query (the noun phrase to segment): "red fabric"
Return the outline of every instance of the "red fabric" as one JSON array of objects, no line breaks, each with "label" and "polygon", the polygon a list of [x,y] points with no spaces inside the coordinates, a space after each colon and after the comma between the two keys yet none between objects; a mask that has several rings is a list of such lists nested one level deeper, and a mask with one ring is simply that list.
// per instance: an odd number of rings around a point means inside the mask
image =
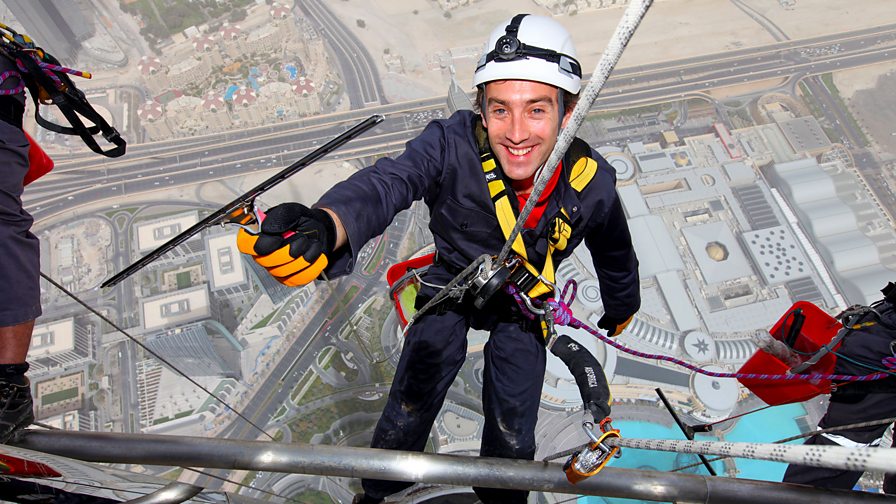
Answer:
[{"label": "red fabric", "polygon": [[30,144],[29,151],[29,170],[24,179],[24,186],[29,184],[52,170],[54,166],[54,162],[49,156],[27,132],[24,132]]},{"label": "red fabric", "polygon": [[[552,177],[548,182],[539,198],[539,200],[533,208],[526,220],[524,227],[530,229],[535,228],[538,222],[543,215],[549,198],[552,192],[556,186],[562,171],[562,163],[558,163],[557,169],[553,173]],[[526,203],[529,195],[521,195],[517,194],[519,206],[521,210]],[[529,183],[534,183],[534,176]]]}]

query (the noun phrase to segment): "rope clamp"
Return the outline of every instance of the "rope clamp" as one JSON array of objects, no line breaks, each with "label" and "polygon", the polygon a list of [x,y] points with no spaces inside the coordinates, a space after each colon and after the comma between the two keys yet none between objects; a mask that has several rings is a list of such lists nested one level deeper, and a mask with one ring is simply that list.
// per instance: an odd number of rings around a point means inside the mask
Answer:
[{"label": "rope clamp", "polygon": [[582,424],[583,429],[591,441],[585,448],[572,454],[566,462],[563,467],[569,482],[574,484],[598,473],[606,466],[611,458],[617,458],[621,455],[618,446],[608,446],[606,442],[609,438],[620,438],[619,429],[612,428],[611,419],[607,417],[600,422],[599,427],[602,433],[599,437],[595,432],[593,423],[586,421]]},{"label": "rope clamp", "polygon": [[493,264],[490,260],[480,266],[472,280],[470,288],[473,295],[473,304],[478,309],[482,309],[495,293],[502,289],[510,276],[519,264],[519,259],[516,257],[512,257],[500,264]]}]

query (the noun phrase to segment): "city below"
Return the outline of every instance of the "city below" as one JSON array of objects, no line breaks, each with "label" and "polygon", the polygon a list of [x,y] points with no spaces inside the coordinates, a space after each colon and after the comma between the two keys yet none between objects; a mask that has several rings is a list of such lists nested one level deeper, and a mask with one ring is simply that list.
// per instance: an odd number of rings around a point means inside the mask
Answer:
[{"label": "city below", "polygon": [[[263,181],[372,115],[384,115],[384,121],[257,198],[260,209],[291,200],[312,205],[328,188],[383,156],[395,156],[430,122],[473,107],[471,77],[489,27],[516,11],[553,15],[587,46],[605,42],[628,0],[409,1],[400,2],[293,0],[86,0],[57,3],[6,0],[0,18],[73,67],[89,69],[95,78],[75,82],[128,141],[127,155],[103,159],[82,146],[79,139],[42,130],[27,114],[25,127],[57,162],[54,171],[26,187],[23,199],[41,243],[43,315],[37,320],[28,357],[37,422],[66,430],[367,447],[387,396],[402,344],[402,327],[385,278],[389,267],[430,250],[429,212],[422,200],[397,216],[383,235],[365,245],[350,276],[294,288],[284,286],[236,248],[236,225],[210,226],[111,288],[101,283]],[[887,1],[867,1],[865,17],[837,27],[848,7],[805,0],[657,1],[577,132],[616,170],[617,186],[640,265],[642,308],[616,342],[635,352],[672,357],[708,370],[734,373],[759,350],[760,338],[800,300],[831,314],[880,299],[880,289],[896,278],[896,177],[896,97],[896,13]],[[606,345],[582,329],[557,327],[596,356],[611,384],[613,425],[630,438],[684,439],[656,389],[689,424],[720,422],[766,405],[735,379],[715,378]],[[114,468],[239,496],[247,502],[346,503],[361,489],[358,478],[118,463]],[[426,452],[476,456],[482,436],[483,349],[489,334],[472,330],[464,364],[435,422]],[[536,460],[584,444],[580,390],[565,364],[549,353],[536,435]],[[821,396],[725,421],[696,439],[768,443],[813,430],[827,405]],[[581,246],[557,270],[557,286],[576,281],[575,316],[595,328],[604,311],[589,250]],[[706,474],[697,456],[626,449],[613,467]],[[676,56],[656,31],[679,20],[697,19],[706,8],[706,27],[678,23],[723,41]],[[780,482],[787,464],[727,457],[711,464],[721,477]],[[467,487],[415,486],[414,502],[459,502]],[[437,41],[425,39],[421,26],[400,35],[392,23],[462,27]],[[539,492],[529,502],[570,502],[567,494]],[[877,492],[882,474],[863,476],[859,488]],[[585,73],[597,63],[600,50],[582,51]],[[619,503],[619,498],[580,497],[581,504]],[[104,481],[83,469],[82,481]],[[812,32],[798,16],[818,21]]]}]

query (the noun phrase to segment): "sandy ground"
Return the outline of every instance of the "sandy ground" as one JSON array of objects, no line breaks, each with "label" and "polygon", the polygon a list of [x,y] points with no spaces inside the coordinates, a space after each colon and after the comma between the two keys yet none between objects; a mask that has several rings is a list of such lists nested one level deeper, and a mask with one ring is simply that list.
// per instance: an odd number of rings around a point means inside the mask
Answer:
[{"label": "sandy ground", "polygon": [[[844,78],[839,74],[835,74],[835,82],[851,112],[861,125],[882,159],[888,161],[896,160],[896,98],[892,91],[896,85],[896,64],[868,66],[864,72],[854,71],[846,73],[852,78]],[[860,74],[858,78],[852,74]]]},{"label": "sandy ground", "polygon": [[[436,54],[450,49],[478,54],[492,28],[518,12],[550,14],[530,0],[482,0],[451,11],[451,17],[447,19],[436,3],[430,0],[342,0],[329,3],[330,7],[360,38],[380,65],[384,81],[391,95],[408,93],[412,98],[432,92],[443,93],[448,80],[446,72],[431,64]],[[726,0],[656,0],[619,63],[619,68],[773,43],[773,37],[744,12]],[[785,9],[775,0],[748,0],[749,5],[770,19],[792,39],[797,39],[896,22],[896,0],[798,0],[795,8]],[[623,12],[622,6],[557,17],[570,31],[576,41],[580,60],[587,73],[595,67],[606,42],[611,36]],[[385,49],[405,59],[405,74],[402,78],[389,77],[383,64],[382,55]],[[454,59],[459,83],[470,83],[476,56]],[[358,28],[358,20],[363,20],[365,28]]]},{"label": "sandy ground", "polygon": [[[869,90],[881,86],[883,77],[892,74],[896,71],[896,62],[891,63],[884,63],[873,65],[851,70],[838,72],[833,74],[835,83],[841,95],[846,99],[851,99],[858,91]],[[892,101],[896,101],[895,96]]]},{"label": "sandy ground", "polygon": [[[259,202],[266,208],[282,202],[291,201],[298,201],[309,205],[317,200],[330,188],[338,182],[344,180],[357,171],[358,167],[348,163],[337,161],[323,161],[314,164],[296,174],[262,195]],[[233,180],[228,183],[236,191],[245,192],[272,175],[276,171],[270,171],[262,174]]]},{"label": "sandy ground", "polygon": [[[891,0],[796,0],[796,7],[792,9],[782,9],[778,0],[746,0],[749,5],[771,20],[792,39],[805,38],[820,35],[855,30],[861,28],[896,23],[896,3]],[[740,11],[743,17],[747,16]]]}]

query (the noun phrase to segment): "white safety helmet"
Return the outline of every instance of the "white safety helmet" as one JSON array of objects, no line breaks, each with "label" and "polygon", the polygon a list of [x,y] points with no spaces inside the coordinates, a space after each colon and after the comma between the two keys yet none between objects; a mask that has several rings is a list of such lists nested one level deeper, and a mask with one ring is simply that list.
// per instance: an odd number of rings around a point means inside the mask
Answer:
[{"label": "white safety helmet", "polygon": [[580,90],[582,73],[570,34],[561,24],[550,18],[536,15],[518,14],[495,28],[491,33],[485,53],[479,61],[475,70],[473,83],[476,87],[495,80],[530,80],[555,86],[576,95]]}]

